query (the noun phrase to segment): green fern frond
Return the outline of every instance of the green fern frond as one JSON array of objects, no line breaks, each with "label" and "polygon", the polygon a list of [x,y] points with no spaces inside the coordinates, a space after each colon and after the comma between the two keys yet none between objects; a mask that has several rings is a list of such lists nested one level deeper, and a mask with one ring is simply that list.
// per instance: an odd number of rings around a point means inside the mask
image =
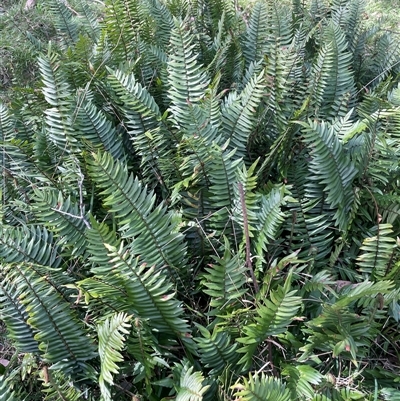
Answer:
[{"label": "green fern frond", "polygon": [[224,256],[221,258],[215,256],[213,257],[216,263],[205,269],[207,273],[204,276],[202,283],[206,288],[202,291],[211,296],[210,305],[220,311],[226,309],[230,309],[236,304],[238,299],[246,292],[245,285],[247,280],[246,275],[246,270],[244,260],[244,256],[240,253],[232,254],[228,240],[225,236],[224,251]]},{"label": "green fern frond", "polygon": [[308,365],[302,365],[292,366],[288,365],[283,369],[282,374],[286,378],[287,386],[291,392],[291,401],[298,400],[308,400],[313,399],[315,392],[315,386],[318,386],[321,382],[323,378],[322,374],[312,367]]},{"label": "green fern frond", "polygon": [[309,121],[308,123],[300,122],[298,123],[304,127],[303,131],[304,139],[311,149],[311,153],[312,159],[309,165],[310,172],[315,176],[315,181],[324,186],[324,190],[327,194],[326,201],[331,207],[337,208],[335,218],[340,229],[344,231],[347,229],[348,221],[348,213],[351,209],[354,198],[352,184],[354,179],[358,172],[354,164],[350,159],[343,146],[338,134],[345,123],[346,118],[332,125],[324,122]]},{"label": "green fern frond", "polygon": [[193,366],[191,367],[187,364],[185,364],[181,372],[180,379],[179,388],[176,397],[176,401],[202,401],[204,393],[208,390],[209,386],[203,386],[204,377],[201,372],[193,372]]},{"label": "green fern frond", "polygon": [[282,211],[282,206],[284,206],[287,200],[287,190],[284,185],[279,187],[273,187],[271,191],[266,195],[261,195],[260,208],[256,215],[257,224],[255,226],[255,231],[258,235],[255,235],[255,248],[257,257],[256,264],[260,269],[264,259],[264,254],[267,250],[267,246],[270,241],[275,239],[279,228],[284,221],[285,215]]},{"label": "green fern frond", "polygon": [[246,62],[246,66],[250,66],[250,63],[260,61],[263,57],[267,48],[267,40],[269,24],[266,4],[262,2],[257,2],[252,10],[246,33],[243,38],[243,52]]},{"label": "green fern frond", "polygon": [[282,381],[274,377],[267,376],[263,373],[260,374],[250,375],[248,380],[243,377],[243,384],[239,382],[232,387],[236,390],[235,395],[236,397],[240,397],[240,400],[247,401],[257,401],[261,400],[266,401],[291,401],[291,395],[290,391]]},{"label": "green fern frond", "polygon": [[68,152],[75,147],[77,141],[74,137],[74,131],[70,120],[71,102],[71,90],[64,73],[61,68],[59,57],[54,53],[47,57],[43,56],[38,59],[39,68],[44,85],[42,91],[46,100],[52,107],[45,111],[46,117],[47,134],[50,140],[63,152]]},{"label": "green fern frond", "polygon": [[141,165],[143,168],[143,175],[149,179],[156,180],[163,185],[165,185],[162,169],[160,165],[160,160],[168,157],[175,139],[167,129],[158,105],[155,100],[151,95],[135,78],[133,74],[128,75],[119,70],[115,71],[111,71],[108,79],[111,86],[115,93],[118,103],[123,103],[121,109],[125,117],[125,122],[128,134],[136,151],[141,157]]},{"label": "green fern frond", "polygon": [[124,347],[124,343],[129,332],[131,316],[130,316],[123,312],[119,312],[108,318],[103,322],[97,325],[97,330],[99,342],[98,350],[101,363],[101,369],[99,379],[99,385],[104,401],[112,401],[111,393],[107,385],[113,385],[114,383],[112,373],[117,374],[119,373],[119,369],[117,363],[123,361],[124,359],[120,352]]},{"label": "green fern frond", "polygon": [[359,249],[364,252],[357,257],[357,264],[359,267],[361,272],[365,273],[375,279],[381,279],[385,277],[388,272],[389,266],[396,245],[396,241],[391,235],[393,235],[392,224],[379,224],[379,226],[372,229],[370,234],[376,234],[364,239],[363,244]]},{"label": "green fern frond", "polygon": [[339,26],[332,23],[325,28],[323,46],[319,51],[318,58],[314,64],[311,74],[310,94],[311,96],[310,103],[316,112],[312,113],[323,118],[331,117],[332,120],[339,117],[344,117],[353,107],[355,98],[354,97],[356,92],[353,74],[351,68],[353,63],[352,54],[347,51],[348,45],[344,33]]},{"label": "green fern frond", "polygon": [[122,140],[113,124],[104,113],[97,109],[96,107],[90,99],[88,93],[83,92],[78,95],[76,105],[76,110],[74,114],[74,127],[81,132],[81,140],[84,144],[86,140],[96,149],[101,149],[107,151],[116,159],[122,159],[124,155],[124,150]]},{"label": "green fern frond", "polygon": [[2,374],[0,376],[0,401],[17,401],[17,399],[15,393],[10,387],[10,382],[9,378]]},{"label": "green fern frond", "polygon": [[78,37],[78,28],[77,23],[75,19],[71,10],[64,1],[60,0],[45,0],[45,4],[48,8],[54,20],[54,24],[57,30],[61,33],[61,37],[65,39],[67,46],[73,45],[77,41]]},{"label": "green fern frond", "polygon": [[8,140],[14,137],[13,127],[14,125],[12,118],[12,117],[9,112],[7,107],[2,103],[0,101],[0,137],[1,145],[3,145],[3,142]]},{"label": "green fern frond", "polygon": [[235,158],[244,157],[249,136],[253,129],[256,123],[257,110],[263,96],[264,80],[264,70],[260,73],[255,73],[240,93],[234,92],[230,93],[221,107],[222,115],[222,132],[224,140],[229,140],[229,149],[236,149]]},{"label": "green fern frond", "polygon": [[212,334],[204,327],[199,325],[196,325],[202,336],[200,337],[195,337],[195,340],[198,345],[198,351],[202,362],[205,367],[211,369],[209,375],[219,375],[228,366],[234,367],[240,356],[236,353],[237,343],[231,344],[231,338],[228,332],[219,330],[215,327]]},{"label": "green fern frond", "polygon": [[42,392],[44,396],[43,401],[57,401],[61,400],[68,401],[76,401],[81,400],[83,396],[83,392],[78,390],[71,381],[71,378],[64,374],[60,371],[56,371],[47,369],[46,372],[46,378],[44,378]]},{"label": "green fern frond", "polygon": [[174,117],[175,122],[179,127],[180,118],[184,113],[188,105],[194,105],[199,104],[200,100],[205,96],[205,91],[209,83],[209,79],[199,63],[197,61],[198,56],[195,51],[194,36],[187,28],[190,21],[175,21],[175,29],[171,32],[169,58],[168,61],[168,78],[169,86],[168,95],[171,101],[170,110]]},{"label": "green fern frond", "polygon": [[242,348],[237,351],[244,354],[239,363],[244,363],[246,367],[251,367],[253,356],[259,344],[264,341],[270,336],[275,336],[285,332],[297,313],[302,303],[302,299],[296,295],[296,290],[290,291],[283,287],[279,287],[270,293],[270,299],[265,299],[257,305],[256,312],[255,323],[250,323],[243,327],[243,336],[237,339],[239,343],[244,344]]},{"label": "green fern frond", "polygon": [[33,210],[37,217],[49,230],[55,234],[58,240],[57,244],[62,247],[64,252],[68,251],[71,255],[78,256],[84,254],[86,245],[85,231],[88,226],[87,216],[78,204],[69,197],[65,199],[59,191],[52,189],[35,189],[35,202],[32,206]]},{"label": "green fern frond", "polygon": [[167,266],[172,269],[178,269],[185,265],[186,255],[186,247],[183,241],[183,236],[179,232],[179,217],[167,211],[165,204],[161,203],[155,208],[155,196],[153,192],[148,192],[146,187],[141,184],[139,180],[128,173],[124,164],[113,160],[109,154],[105,153],[101,155],[93,155],[93,159],[89,161],[89,172],[96,184],[101,188],[105,206],[110,206],[110,212],[114,213],[118,220],[124,237],[133,239],[129,249],[132,254],[140,256],[142,261],[159,268]]},{"label": "green fern frond", "polygon": [[27,322],[29,316],[25,306],[19,300],[20,293],[14,281],[15,275],[12,270],[9,269],[9,266],[1,265],[0,276],[0,319],[5,323],[11,340],[18,351],[28,353],[39,353],[38,343],[33,336],[38,333],[36,329],[31,327]]},{"label": "green fern frond", "polygon": [[53,237],[45,228],[35,227],[29,227],[23,228],[8,226],[0,226],[0,244],[2,244],[0,251],[0,257],[3,262],[10,263],[26,262],[43,265],[55,268],[61,264],[60,250],[54,242]]},{"label": "green fern frond", "polygon": [[94,346],[89,340],[82,325],[68,302],[66,302],[53,286],[48,283],[46,276],[39,275],[37,271],[28,265],[10,265],[8,275],[12,269],[12,281],[18,292],[18,300],[25,309],[29,317],[25,322],[36,331],[35,338],[38,342],[43,359],[53,365],[54,369],[59,369],[66,373],[73,371],[80,372],[85,370],[85,362],[96,357]]}]

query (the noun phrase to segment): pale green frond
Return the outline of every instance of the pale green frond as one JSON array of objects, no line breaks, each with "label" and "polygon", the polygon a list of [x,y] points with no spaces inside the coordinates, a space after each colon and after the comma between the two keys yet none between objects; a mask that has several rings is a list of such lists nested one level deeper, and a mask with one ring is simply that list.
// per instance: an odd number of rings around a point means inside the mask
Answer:
[{"label": "pale green frond", "polygon": [[203,386],[204,377],[201,372],[193,371],[193,366],[189,367],[187,363],[183,368],[181,372],[179,387],[176,397],[176,401],[202,401],[204,393],[208,390],[209,386]]},{"label": "pale green frond", "polygon": [[114,383],[112,374],[118,374],[119,372],[118,362],[122,362],[124,359],[121,352],[124,347],[124,342],[126,341],[126,337],[129,333],[131,316],[130,316],[123,312],[119,312],[110,317],[106,318],[103,322],[97,325],[97,330],[99,342],[98,349],[101,365],[101,369],[99,379],[99,385],[104,401],[112,401],[111,394],[107,385],[113,385]]},{"label": "pale green frond", "polygon": [[282,381],[274,377],[267,376],[263,373],[259,374],[250,375],[249,379],[243,378],[243,382],[239,382],[232,387],[236,390],[235,395],[236,397],[240,397],[240,400],[247,401],[257,401],[261,400],[266,401],[292,401],[290,391]]}]

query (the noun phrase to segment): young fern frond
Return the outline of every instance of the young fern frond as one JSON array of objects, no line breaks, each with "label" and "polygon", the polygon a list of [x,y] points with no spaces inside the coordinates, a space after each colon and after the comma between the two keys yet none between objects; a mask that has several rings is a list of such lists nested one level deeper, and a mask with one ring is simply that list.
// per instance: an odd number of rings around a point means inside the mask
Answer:
[{"label": "young fern frond", "polygon": [[193,366],[189,367],[189,364],[185,364],[182,369],[180,376],[180,380],[178,389],[176,397],[176,401],[202,401],[204,393],[208,390],[209,386],[204,386],[203,384],[204,378],[201,372],[193,372]]},{"label": "young fern frond", "polygon": [[249,379],[243,378],[243,382],[236,383],[232,388],[236,389],[235,396],[240,398],[240,400],[247,401],[256,401],[260,400],[269,401],[288,401],[292,400],[290,391],[282,381],[274,377],[268,376],[263,373],[258,373],[249,376]]},{"label": "young fern frond", "polygon": [[99,379],[99,385],[104,401],[112,401],[111,394],[107,384],[112,385],[114,384],[112,373],[117,374],[119,373],[118,362],[122,362],[124,358],[121,354],[121,352],[124,347],[125,338],[129,333],[130,323],[131,317],[125,313],[119,312],[105,319],[104,321],[97,325],[97,330],[99,342],[99,355],[101,363],[101,369]]}]

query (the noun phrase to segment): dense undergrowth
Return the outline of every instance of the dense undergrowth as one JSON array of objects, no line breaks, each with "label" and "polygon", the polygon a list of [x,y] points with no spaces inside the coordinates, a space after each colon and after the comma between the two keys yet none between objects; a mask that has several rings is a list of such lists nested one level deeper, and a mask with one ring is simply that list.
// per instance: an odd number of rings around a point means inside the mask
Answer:
[{"label": "dense undergrowth", "polygon": [[[398,35],[366,24],[363,1],[259,2],[245,8],[224,0],[110,0],[102,2],[44,0],[35,9],[14,14],[36,27],[18,39],[24,46],[5,55],[0,123],[1,157],[0,316],[4,328],[0,380],[0,400],[272,400],[389,400],[400,400],[400,282],[399,235],[400,43]],[[0,20],[2,30],[11,15]],[[29,69],[20,68],[25,57]]]}]

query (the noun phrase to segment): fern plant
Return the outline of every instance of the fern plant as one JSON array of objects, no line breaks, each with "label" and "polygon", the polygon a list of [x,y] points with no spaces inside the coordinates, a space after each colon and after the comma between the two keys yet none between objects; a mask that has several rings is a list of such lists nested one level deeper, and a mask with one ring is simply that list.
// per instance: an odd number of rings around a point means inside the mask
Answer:
[{"label": "fern plant", "polygon": [[269,0],[244,11],[227,1],[107,0],[99,10],[84,0],[46,0],[43,7],[56,18],[59,43],[38,46],[41,83],[32,87],[35,108],[21,100],[0,105],[1,184],[0,271],[0,318],[15,354],[0,371],[1,400],[30,399],[32,386],[43,400],[260,400],[394,400],[398,396],[399,314],[399,155],[399,84],[396,61],[399,39],[388,34],[377,36],[363,29],[362,0],[324,2],[316,0],[307,6],[296,1],[286,7]]}]

